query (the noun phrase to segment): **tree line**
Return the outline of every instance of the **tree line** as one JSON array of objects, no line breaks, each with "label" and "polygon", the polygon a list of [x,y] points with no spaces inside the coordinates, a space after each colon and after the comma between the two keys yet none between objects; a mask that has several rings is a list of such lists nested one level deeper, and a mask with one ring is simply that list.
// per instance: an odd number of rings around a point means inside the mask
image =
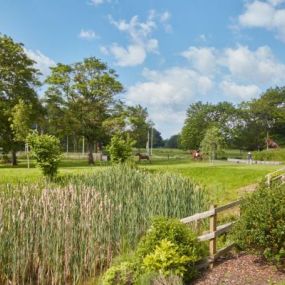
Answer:
[{"label": "tree line", "polygon": [[199,149],[207,131],[215,126],[218,129],[226,147],[231,148],[245,150],[258,150],[266,148],[268,139],[272,139],[280,145],[285,145],[285,87],[270,88],[258,98],[250,100],[237,105],[227,102],[222,102],[215,104],[198,102],[191,104],[187,110],[186,118],[182,130],[177,139],[177,146],[186,149]]},{"label": "tree line", "polygon": [[[116,72],[98,58],[90,57],[72,64],[64,64],[60,63],[50,68],[50,75],[41,82],[40,71],[35,68],[35,62],[25,52],[23,44],[15,42],[12,38],[5,35],[0,35],[0,149],[3,154],[12,152],[12,165],[17,163],[17,152],[23,149],[26,137],[33,129],[42,134],[46,133],[58,137],[67,147],[72,145],[75,151],[84,139],[87,148],[89,163],[94,163],[93,152],[94,148],[101,148],[109,143],[113,134],[118,134],[124,138],[129,137],[134,143],[135,147],[142,148],[146,147],[147,135],[152,123],[149,118],[147,109],[139,105],[135,106],[126,106],[118,97],[124,90]],[[161,144],[162,139],[160,133],[153,128],[155,146]],[[46,91],[40,96],[37,91],[44,84]]]}]

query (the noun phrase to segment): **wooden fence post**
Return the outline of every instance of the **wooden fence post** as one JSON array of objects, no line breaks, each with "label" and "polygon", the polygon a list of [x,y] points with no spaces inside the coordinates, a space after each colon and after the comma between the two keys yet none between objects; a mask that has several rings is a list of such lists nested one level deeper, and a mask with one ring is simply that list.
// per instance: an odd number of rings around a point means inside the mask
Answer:
[{"label": "wooden fence post", "polygon": [[[215,253],[216,255],[216,237],[215,237],[209,241],[209,248],[210,258],[212,259],[212,263],[210,264],[210,268],[213,268]],[[214,215],[210,217],[210,233],[215,233],[215,232],[217,229],[217,215],[215,211],[214,214]],[[216,207],[216,205],[212,205],[210,209],[215,209]]]}]

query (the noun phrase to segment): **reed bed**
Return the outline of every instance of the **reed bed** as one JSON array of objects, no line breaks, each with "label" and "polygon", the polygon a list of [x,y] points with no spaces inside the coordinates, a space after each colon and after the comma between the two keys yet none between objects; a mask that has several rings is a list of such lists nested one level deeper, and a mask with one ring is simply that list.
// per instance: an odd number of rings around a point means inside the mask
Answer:
[{"label": "reed bed", "polygon": [[68,284],[78,284],[87,279],[98,275],[110,262],[113,256],[133,248],[150,224],[151,217],[159,215],[164,216],[181,218],[207,208],[206,198],[200,188],[187,179],[176,175],[164,173],[153,174],[124,166],[117,166],[100,171],[93,174],[70,177],[61,181],[60,185],[46,185],[43,190],[41,185],[20,186],[0,192],[0,284],[47,284],[51,285]]}]

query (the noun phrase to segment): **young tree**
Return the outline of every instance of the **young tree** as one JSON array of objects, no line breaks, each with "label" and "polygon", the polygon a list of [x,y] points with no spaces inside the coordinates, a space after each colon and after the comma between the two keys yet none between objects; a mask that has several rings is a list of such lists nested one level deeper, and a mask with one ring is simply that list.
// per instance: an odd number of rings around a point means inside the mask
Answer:
[{"label": "young tree", "polygon": [[56,176],[59,162],[61,158],[61,152],[60,143],[59,139],[51,135],[40,135],[36,133],[28,134],[27,140],[32,149],[32,153],[38,165],[42,171],[44,176],[52,180]]},{"label": "young tree", "polygon": [[39,103],[35,88],[40,85],[38,79],[39,71],[33,67],[35,63],[33,60],[29,59],[23,48],[23,44],[14,42],[11,38],[5,35],[0,35],[0,101],[1,115],[0,142],[5,150],[5,152],[12,151],[12,164],[16,166],[17,162],[16,153],[19,149],[21,145],[15,138],[15,134],[11,127],[11,120],[13,109],[22,99],[25,104],[31,104],[35,110],[39,107]]},{"label": "young tree", "polygon": [[114,70],[108,68],[108,66],[96,58],[93,57],[85,59],[81,62],[70,65],[65,65],[59,64],[51,69],[53,71],[46,81],[49,86],[46,96],[50,99],[50,92],[53,91],[57,96],[64,114],[65,121],[68,128],[73,130],[77,135],[85,137],[88,147],[88,160],[89,164],[94,164],[93,151],[95,142],[99,142],[105,137],[104,127],[104,123],[111,115],[111,111],[115,101],[114,96],[123,91],[122,84],[117,80],[117,76]]},{"label": "young tree", "polygon": [[224,144],[224,138],[219,128],[215,126],[211,127],[212,128],[207,129],[206,133],[201,143],[201,149],[203,153],[208,155],[210,160],[212,160],[216,158],[217,154],[217,152],[221,150],[223,148]]},{"label": "young tree", "polygon": [[111,161],[115,163],[123,163],[125,162],[131,157],[132,153],[132,147],[135,142],[131,140],[130,140],[129,136],[126,140],[122,135],[116,134],[112,137],[110,144],[107,148],[108,151],[110,155]]}]

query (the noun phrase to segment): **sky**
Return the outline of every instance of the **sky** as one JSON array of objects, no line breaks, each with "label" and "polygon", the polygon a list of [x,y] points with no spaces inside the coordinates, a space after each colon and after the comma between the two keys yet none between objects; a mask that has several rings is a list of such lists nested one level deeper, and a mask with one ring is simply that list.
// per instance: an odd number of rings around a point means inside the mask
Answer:
[{"label": "sky", "polygon": [[117,71],[125,90],[119,97],[129,105],[139,104],[147,108],[151,119],[165,139],[180,132],[184,122],[187,108],[192,103],[199,101],[216,103],[222,101],[229,101],[235,104],[260,96],[268,87],[285,86],[285,0],[146,0],[142,1],[128,0],[0,0],[0,33],[10,35],[15,41],[24,43],[27,54],[37,62],[37,66],[46,77],[49,73],[49,67],[59,63],[69,64],[80,61],[84,58],[94,56],[101,59]]}]

